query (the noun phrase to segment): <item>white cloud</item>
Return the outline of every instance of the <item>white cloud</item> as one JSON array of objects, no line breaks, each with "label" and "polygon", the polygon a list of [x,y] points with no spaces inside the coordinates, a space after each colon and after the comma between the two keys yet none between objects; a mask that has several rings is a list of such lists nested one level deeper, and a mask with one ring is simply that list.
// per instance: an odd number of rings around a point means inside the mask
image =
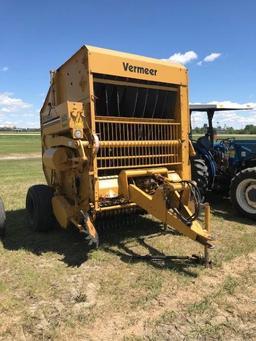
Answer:
[{"label": "white cloud", "polygon": [[19,127],[35,127],[33,126],[39,127],[39,115],[34,108],[32,104],[28,103],[21,99],[14,96],[14,94],[7,92],[0,93],[0,126],[9,124],[15,125]]},{"label": "white cloud", "polygon": [[13,97],[13,94],[8,92],[2,92],[4,93],[0,93],[0,114],[5,113],[17,112],[17,111],[30,108],[33,106],[30,104],[25,102],[21,99]]},{"label": "white cloud", "polygon": [[[256,125],[256,102],[240,103],[233,102],[228,100],[224,101],[211,101],[206,104],[217,104],[224,107],[233,108],[242,108],[239,110],[231,111],[233,110],[225,111],[221,111],[215,112],[214,116],[213,121],[214,126],[220,125],[220,126],[224,127],[225,125],[229,127],[233,127],[237,129],[244,128],[248,124],[252,124]],[[192,120],[192,126],[194,127],[198,126],[199,127],[203,126],[204,123],[208,123],[207,116],[205,112],[193,112],[191,122]],[[251,108],[251,110],[241,110],[245,108]],[[190,103],[193,104],[203,104],[201,103]]]},{"label": "white cloud", "polygon": [[6,66],[5,66],[1,68],[0,71],[5,72],[9,70],[10,69]]},{"label": "white cloud", "polygon": [[207,63],[215,61],[217,59],[221,56],[221,53],[214,52],[212,53],[211,53],[208,55],[202,60],[197,63],[197,65],[201,66],[205,61]]},{"label": "white cloud", "polygon": [[197,53],[191,50],[192,51],[188,51],[183,54],[179,52],[172,55],[167,59],[163,59],[166,61],[170,61],[171,62],[184,64],[184,65],[192,61],[197,59],[198,57]]},{"label": "white cloud", "polygon": [[[194,60],[196,60],[198,59],[198,55],[195,51],[191,50],[184,53],[180,53],[180,52],[172,54],[168,59],[163,59],[164,61],[168,61],[176,63],[184,64],[184,65]],[[203,63],[207,63],[212,62],[219,58],[221,55],[221,53],[217,52],[213,52],[208,55],[202,60],[197,63],[197,65],[201,66]]]},{"label": "white cloud", "polygon": [[217,59],[221,56],[221,53],[212,53],[208,55],[204,58],[204,60],[202,61],[207,62],[212,62]]}]

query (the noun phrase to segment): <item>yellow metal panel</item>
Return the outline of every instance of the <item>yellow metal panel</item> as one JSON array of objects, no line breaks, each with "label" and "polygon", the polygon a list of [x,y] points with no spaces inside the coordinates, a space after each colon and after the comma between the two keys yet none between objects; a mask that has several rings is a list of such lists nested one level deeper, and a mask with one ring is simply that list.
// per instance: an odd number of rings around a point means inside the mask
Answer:
[{"label": "yellow metal panel", "polygon": [[187,69],[181,64],[171,62],[160,59],[153,58],[139,55],[115,50],[103,48],[98,47],[89,45],[86,45],[81,48],[82,49],[86,48],[90,55],[91,54],[100,54],[109,55],[113,57],[116,57],[120,56],[124,58],[136,59],[136,60],[140,61],[144,61],[144,60],[152,63],[156,63],[164,65],[173,66],[171,67],[179,69],[181,68],[185,70]]},{"label": "yellow metal panel", "polygon": [[118,194],[118,178],[117,175],[114,179],[113,177],[107,178],[100,178],[99,181],[99,197],[108,197],[117,196]]},{"label": "yellow metal panel", "polygon": [[182,85],[187,85],[187,71],[184,66],[163,61],[156,59],[125,53],[104,49],[97,48],[86,46],[89,52],[88,54],[90,63],[89,71],[93,73],[97,73],[138,79],[142,79],[151,81]]},{"label": "yellow metal panel", "polygon": [[105,122],[117,123],[134,124],[139,124],[137,125],[145,124],[149,124],[151,123],[155,125],[165,125],[180,126],[180,123],[175,121],[174,119],[170,119],[166,118],[162,119],[158,118],[159,119],[151,118],[147,118],[131,117],[127,117],[103,116],[96,116],[95,118],[96,122],[104,121]]},{"label": "yellow metal panel", "polygon": [[75,138],[74,133],[78,129],[81,133],[81,137],[82,139],[84,124],[84,117],[83,104],[80,102],[66,101],[55,107],[48,106],[45,110],[41,112],[41,126],[43,129],[43,134],[45,135],[59,133],[64,132],[72,129],[73,138]]},{"label": "yellow metal panel", "polygon": [[66,148],[62,147],[64,148],[58,147],[60,148],[52,148],[46,149],[43,155],[43,162],[44,166],[50,169],[53,169],[61,171],[67,170],[70,165],[66,162],[68,162],[68,156],[66,152]]},{"label": "yellow metal panel", "polygon": [[127,199],[129,199],[128,178],[131,177],[139,177],[150,176],[153,174],[159,174],[167,176],[168,172],[167,168],[162,167],[164,168],[151,168],[134,170],[124,170],[119,173],[118,183],[119,185],[119,194],[124,196]]},{"label": "yellow metal panel", "polygon": [[[91,195],[92,195],[95,208],[96,211],[99,207],[98,203],[99,199],[99,185],[98,172],[96,155],[92,155],[94,156],[92,161],[90,165],[90,171],[93,175],[94,177],[93,182],[94,180],[94,186],[93,186]],[[93,78],[92,74],[89,74],[88,85],[89,92],[90,96],[89,102],[90,108],[90,127],[91,133],[96,135],[95,112],[95,104],[94,100],[95,100],[93,95],[94,93],[94,89]],[[91,68],[90,62],[92,61],[88,60],[88,68]]]},{"label": "yellow metal panel", "polygon": [[52,202],[53,211],[56,218],[61,227],[66,228],[68,226],[70,219],[75,213],[74,207],[70,205],[66,199],[62,196],[57,195],[53,197]]},{"label": "yellow metal panel", "polygon": [[78,101],[82,101],[84,102],[89,95],[88,70],[88,65],[87,52],[85,49],[81,49],[77,52],[56,71],[56,78],[55,80],[57,92],[57,100],[58,104],[59,104],[67,100]]},{"label": "yellow metal panel", "polygon": [[181,143],[182,141],[181,150],[181,154],[182,166],[180,171],[180,175],[182,179],[186,180],[191,179],[190,161],[189,158],[190,151],[189,146],[189,132],[190,128],[188,100],[188,95],[187,88],[185,87],[181,87],[180,90],[180,106],[181,106],[178,120],[180,120],[181,126]]},{"label": "yellow metal panel", "polygon": [[193,240],[197,240],[203,244],[207,244],[209,240],[209,236],[208,231],[203,229],[197,221],[194,221],[190,227],[186,225],[169,211],[166,208],[166,204],[164,198],[162,189],[157,189],[153,196],[148,195],[136,186],[131,184],[129,187],[129,194],[130,200],[137,204],[155,217],[161,221],[174,228],[179,232]]}]

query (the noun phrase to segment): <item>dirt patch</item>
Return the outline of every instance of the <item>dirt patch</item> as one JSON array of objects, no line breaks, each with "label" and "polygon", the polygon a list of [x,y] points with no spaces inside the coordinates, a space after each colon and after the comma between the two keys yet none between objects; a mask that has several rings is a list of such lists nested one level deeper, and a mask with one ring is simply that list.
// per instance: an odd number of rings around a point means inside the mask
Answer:
[{"label": "dirt patch", "polygon": [[[170,288],[169,292],[159,295],[153,304],[147,309],[131,312],[128,317],[121,313],[109,313],[108,317],[102,324],[102,319],[96,320],[94,326],[90,330],[89,334],[92,340],[104,340],[109,339],[118,340],[122,340],[126,337],[132,339],[166,339],[172,335],[172,340],[180,340],[187,336],[191,331],[191,339],[196,339],[204,336],[204,328],[208,328],[207,332],[212,334],[217,327],[226,324],[229,331],[228,335],[235,337],[236,333],[230,323],[230,330],[228,324],[233,320],[227,317],[226,307],[221,308],[221,304],[216,304],[217,311],[207,327],[207,319],[202,317],[202,324],[199,323],[201,313],[200,308],[200,303],[204,307],[204,300],[212,295],[217,294],[223,289],[225,295],[233,283],[229,284],[229,279],[234,277],[237,283],[243,280],[245,274],[256,274],[256,253],[252,253],[248,256],[242,256],[228,263],[224,263],[222,268],[216,268],[212,270],[208,270],[201,276],[192,281],[186,288],[181,288],[177,285]],[[252,320],[242,323],[246,315],[249,315],[256,307],[256,301],[246,300],[246,305],[242,303],[239,298],[240,292],[236,296],[228,298],[235,301],[233,303],[241,312],[240,316],[234,319],[233,323],[237,324],[239,319],[241,330],[246,330],[246,322],[248,325],[247,336],[249,337],[256,328],[256,324],[251,325]],[[193,307],[195,307],[195,316],[191,318]],[[198,330],[192,328],[193,324],[197,324]],[[254,288],[249,289],[255,293],[256,287],[254,282]],[[202,328],[201,335],[199,329]]]}]

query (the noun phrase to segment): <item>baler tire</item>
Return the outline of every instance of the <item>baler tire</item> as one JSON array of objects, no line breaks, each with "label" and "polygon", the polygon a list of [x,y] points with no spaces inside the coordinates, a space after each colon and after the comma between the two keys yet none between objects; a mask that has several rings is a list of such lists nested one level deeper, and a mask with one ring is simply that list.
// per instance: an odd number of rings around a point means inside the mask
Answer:
[{"label": "baler tire", "polygon": [[208,168],[205,162],[202,158],[198,157],[196,157],[191,159],[191,170],[192,180],[196,182],[201,196],[201,202],[205,201],[206,192],[208,188],[209,180],[209,175]]},{"label": "baler tire", "polygon": [[26,200],[26,208],[28,215],[30,225],[34,231],[41,232],[45,232],[51,230],[56,224],[56,220],[53,213],[51,200],[53,196],[53,189],[46,185],[34,185],[28,189]]},{"label": "baler tire", "polygon": [[249,195],[246,199],[246,189],[253,183],[256,192],[256,166],[251,168],[247,168],[241,171],[234,176],[231,181],[230,190],[230,196],[233,207],[238,212],[243,216],[251,219],[256,220],[256,201],[252,202],[255,207],[252,207],[248,202]]},{"label": "baler tire", "polygon": [[6,216],[3,202],[1,198],[0,199],[0,238],[4,238],[5,234],[5,228]]}]

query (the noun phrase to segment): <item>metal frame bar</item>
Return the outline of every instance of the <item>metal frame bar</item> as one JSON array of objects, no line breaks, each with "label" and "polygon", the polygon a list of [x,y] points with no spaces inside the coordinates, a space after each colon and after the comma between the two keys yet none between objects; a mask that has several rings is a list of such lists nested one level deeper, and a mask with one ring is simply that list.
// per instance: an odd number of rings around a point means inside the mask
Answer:
[{"label": "metal frame bar", "polygon": [[170,125],[175,126],[173,125],[179,126],[182,124],[174,119],[165,119],[145,118],[125,117],[105,116],[95,116],[95,121],[98,122],[104,121],[105,122],[121,123],[140,124],[138,125],[145,124],[151,124],[157,125],[161,124],[162,125]]},{"label": "metal frame bar", "polygon": [[149,89],[156,89],[169,91],[178,92],[178,90],[176,87],[170,86],[155,85],[144,83],[138,83],[129,81],[129,82],[115,80],[109,79],[104,79],[95,77],[93,78],[94,82],[95,83],[110,84],[119,85],[123,85],[127,86],[144,88]]}]

